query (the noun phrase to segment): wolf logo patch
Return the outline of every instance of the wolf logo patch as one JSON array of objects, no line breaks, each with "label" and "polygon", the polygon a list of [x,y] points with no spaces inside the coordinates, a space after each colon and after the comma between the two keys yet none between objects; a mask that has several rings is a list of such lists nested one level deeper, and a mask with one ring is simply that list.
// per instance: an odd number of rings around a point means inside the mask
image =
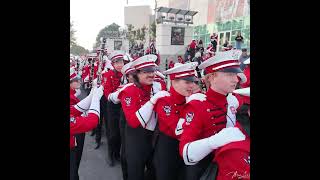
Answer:
[{"label": "wolf logo patch", "polygon": [[190,112],[186,114],[186,123],[188,126],[193,119],[194,115],[194,113],[193,112]]},{"label": "wolf logo patch", "polygon": [[127,106],[130,106],[131,104],[131,97],[127,97],[123,100],[125,100]]},{"label": "wolf logo patch", "polygon": [[169,116],[171,112],[171,107],[169,106],[164,106],[163,110],[164,110],[167,116]]}]

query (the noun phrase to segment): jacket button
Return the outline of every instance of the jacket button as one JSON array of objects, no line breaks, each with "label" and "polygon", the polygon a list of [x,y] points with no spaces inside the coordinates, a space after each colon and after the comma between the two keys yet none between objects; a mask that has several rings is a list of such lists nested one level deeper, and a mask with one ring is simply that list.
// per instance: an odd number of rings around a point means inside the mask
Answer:
[{"label": "jacket button", "polygon": [[211,119],[214,119],[214,117],[211,117]]},{"label": "jacket button", "polygon": [[210,109],[207,109],[207,112],[210,112]]}]

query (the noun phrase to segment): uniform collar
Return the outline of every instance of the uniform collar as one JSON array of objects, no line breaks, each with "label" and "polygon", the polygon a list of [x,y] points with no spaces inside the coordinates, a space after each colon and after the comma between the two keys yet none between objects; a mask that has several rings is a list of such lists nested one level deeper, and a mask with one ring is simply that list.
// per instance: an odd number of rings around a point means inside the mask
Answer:
[{"label": "uniform collar", "polygon": [[180,105],[185,104],[186,100],[186,97],[182,95],[175,91],[173,87],[171,85],[170,90],[170,98],[174,104]]},{"label": "uniform collar", "polygon": [[215,91],[211,88],[208,88],[210,89],[206,92],[207,100],[211,102],[212,103],[220,105],[222,105],[222,106],[226,104],[227,102],[227,95],[224,95]]},{"label": "uniform collar", "polygon": [[141,89],[143,89],[145,91],[150,92],[152,87],[152,85],[147,85],[141,84]]}]

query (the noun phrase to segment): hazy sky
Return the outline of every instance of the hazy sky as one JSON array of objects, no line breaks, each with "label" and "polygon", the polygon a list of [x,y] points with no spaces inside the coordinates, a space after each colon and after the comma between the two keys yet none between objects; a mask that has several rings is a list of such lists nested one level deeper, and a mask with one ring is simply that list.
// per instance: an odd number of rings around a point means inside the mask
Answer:
[{"label": "hazy sky", "polygon": [[[78,44],[86,48],[87,49],[91,50],[95,41],[96,37],[101,29],[110,24],[114,22],[124,28],[124,8],[127,4],[127,0],[70,0],[70,14],[71,20],[74,24],[74,28],[76,31],[75,36]],[[154,0],[128,0],[129,4],[128,5],[149,5],[154,7]]]}]

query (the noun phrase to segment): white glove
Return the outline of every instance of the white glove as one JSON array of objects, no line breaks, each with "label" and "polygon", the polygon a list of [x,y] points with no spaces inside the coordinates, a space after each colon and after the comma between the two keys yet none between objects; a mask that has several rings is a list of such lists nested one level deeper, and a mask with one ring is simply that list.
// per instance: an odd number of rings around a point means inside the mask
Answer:
[{"label": "white glove", "polygon": [[238,129],[240,128],[234,127],[229,127],[221,130],[221,131],[214,135],[210,137],[209,138],[209,144],[212,149],[216,149],[232,142],[240,141],[245,140],[245,135]]},{"label": "white glove", "polygon": [[92,85],[93,87],[97,87],[97,78],[92,81]]},{"label": "white glove", "polygon": [[88,82],[89,80],[89,75],[87,75],[84,80],[84,82]]},{"label": "white glove", "polygon": [[103,94],[103,86],[98,87],[100,88],[94,87],[93,88],[93,92],[91,104],[89,109],[88,113],[94,113],[98,116],[100,117],[100,100]]},{"label": "white glove", "polygon": [[78,111],[83,112],[89,109],[92,99],[93,92],[93,88],[92,87],[90,94],[85,98],[78,103],[74,106]]},{"label": "white glove", "polygon": [[110,101],[114,103],[114,104],[118,104],[120,101],[118,98],[118,96],[120,92],[119,90],[117,91],[116,91],[112,93],[111,92],[108,96],[108,101]]},{"label": "white glove", "polygon": [[243,88],[234,90],[233,93],[240,94],[241,95],[250,97],[250,87],[246,87],[248,88]]},{"label": "white glove", "polygon": [[118,89],[118,90],[114,92],[109,94],[107,99],[109,100],[107,101],[111,101],[115,104],[118,104],[120,101],[118,98],[119,93],[125,89],[127,87],[133,85],[133,83],[129,83],[121,87],[118,87],[121,89]]},{"label": "white glove", "polygon": [[79,89],[75,89],[76,93],[74,94],[77,98],[81,93],[81,90]]},{"label": "white glove", "polygon": [[205,101],[206,99],[206,95],[201,93],[196,93],[194,94],[190,95],[192,96],[187,97],[186,102],[187,103],[193,100]]},{"label": "white glove", "polygon": [[155,105],[158,99],[166,96],[170,96],[170,93],[166,91],[161,91],[157,92],[154,96],[150,98],[150,102],[154,105]]},{"label": "white glove", "polygon": [[218,133],[210,137],[191,142],[191,143],[186,144],[183,149],[183,158],[186,165],[193,165],[197,163],[205,157],[215,149],[232,142],[244,140],[245,139],[245,135],[237,128],[233,127],[228,127],[230,128],[225,128],[223,129]]}]

